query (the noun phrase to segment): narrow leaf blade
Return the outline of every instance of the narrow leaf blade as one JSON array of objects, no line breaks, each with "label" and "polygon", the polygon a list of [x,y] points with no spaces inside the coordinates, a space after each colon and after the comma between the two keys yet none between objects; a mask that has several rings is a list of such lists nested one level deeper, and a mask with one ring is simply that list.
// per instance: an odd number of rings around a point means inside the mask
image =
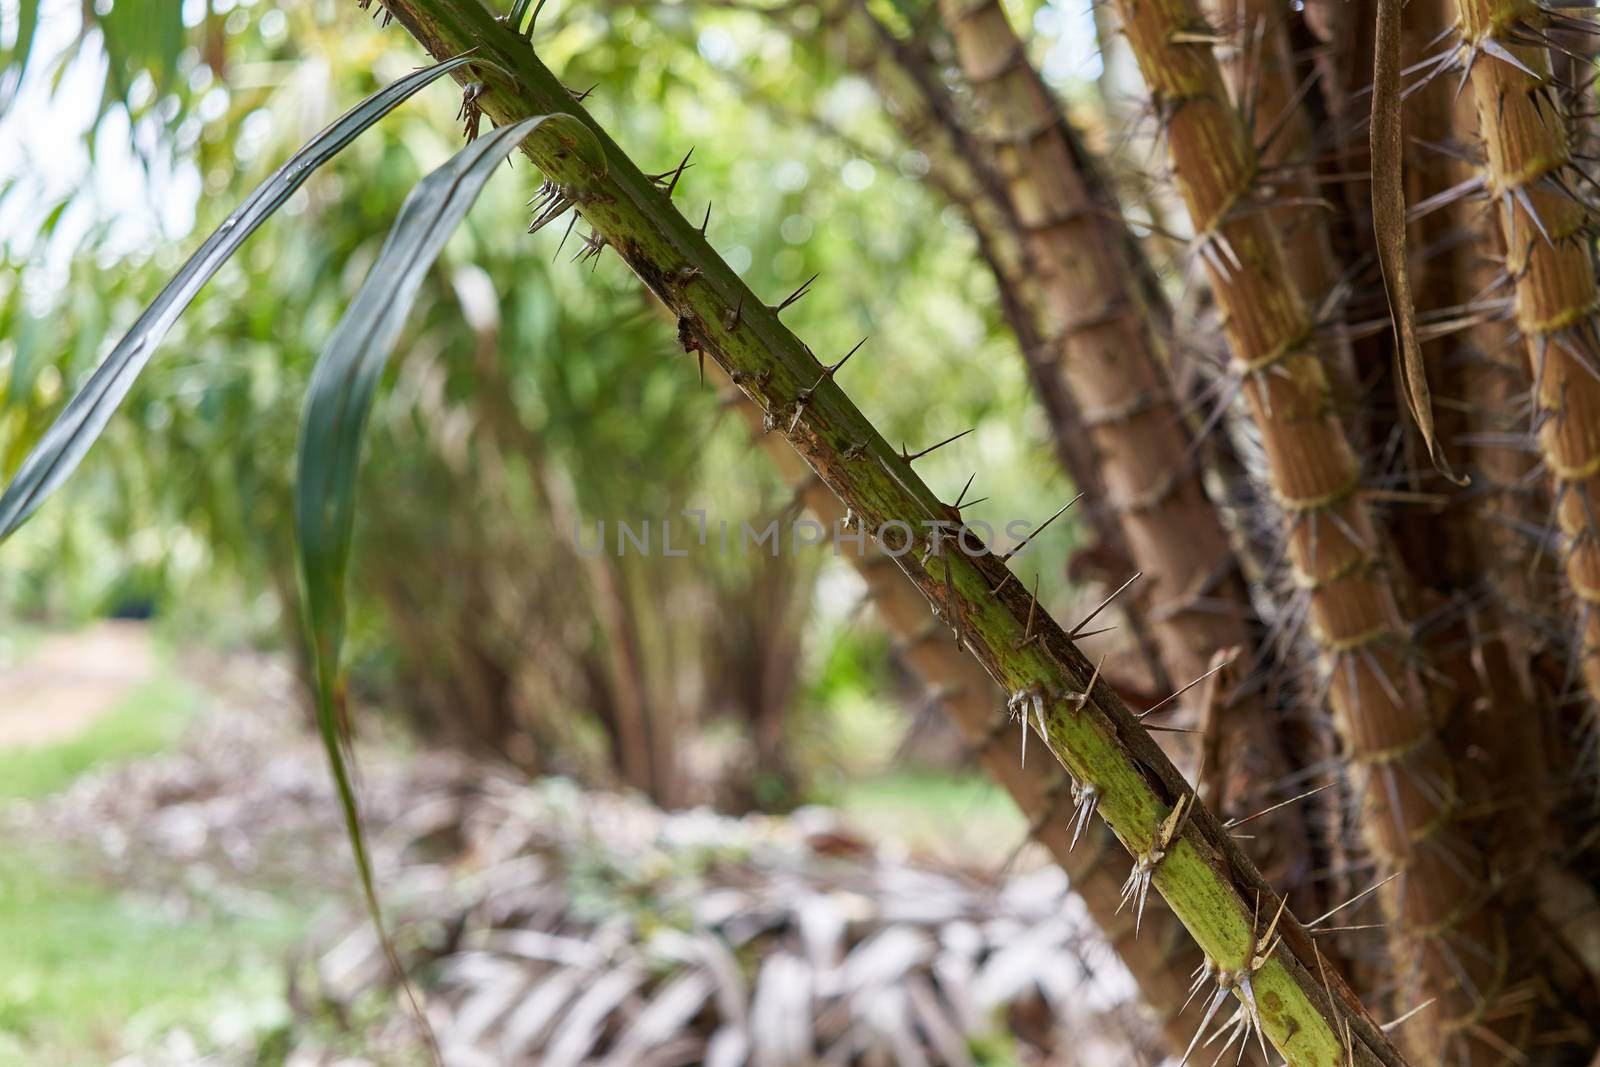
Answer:
[{"label": "narrow leaf blade", "polygon": [[576,123],[570,116],[545,116],[503,127],[473,142],[418,184],[406,201],[367,276],[329,340],[312,376],[298,446],[295,510],[297,541],[306,623],[314,652],[319,729],[330,763],[367,902],[381,935],[382,924],[344,747],[343,690],[338,667],[344,629],[344,583],[354,518],[354,499],[362,436],[376,387],[424,276],[498,164],[531,132],[545,121]]}]

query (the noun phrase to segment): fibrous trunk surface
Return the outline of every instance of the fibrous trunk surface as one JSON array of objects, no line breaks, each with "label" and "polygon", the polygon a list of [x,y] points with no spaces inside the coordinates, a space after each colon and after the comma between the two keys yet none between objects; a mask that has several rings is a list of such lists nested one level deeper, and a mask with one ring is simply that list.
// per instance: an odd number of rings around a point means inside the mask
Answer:
[{"label": "fibrous trunk surface", "polygon": [[1481,850],[1454,825],[1459,802],[1452,759],[1439,741],[1427,691],[1390,581],[1388,550],[1378,535],[1361,492],[1360,466],[1334,410],[1327,369],[1317,355],[1313,318],[1293,281],[1277,226],[1256,192],[1259,160],[1243,120],[1229,100],[1207,25],[1191,0],[1118,0],[1119,12],[1164,126],[1176,176],[1192,217],[1197,245],[1225,319],[1235,372],[1243,381],[1243,398],[1262,434],[1275,494],[1287,517],[1288,558],[1310,602],[1309,620],[1329,681],[1329,701],[1353,769],[1364,836],[1382,875],[1396,877],[1382,892],[1391,933],[1391,956],[1403,979],[1405,1008],[1433,997],[1435,1004],[1406,1027],[1406,1040],[1424,1062],[1438,1062],[1447,1049],[1467,1062],[1497,1063],[1527,1036],[1527,1012],[1500,1012],[1508,986],[1515,980],[1503,917],[1487,905],[1491,886]]},{"label": "fibrous trunk surface", "polygon": [[1590,211],[1580,194],[1562,93],[1552,79],[1549,51],[1541,43],[1549,22],[1541,7],[1512,0],[1460,0],[1460,29],[1487,160],[1487,183],[1503,235],[1506,270],[1514,289],[1514,313],[1531,371],[1535,427],[1555,501],[1568,587],[1576,603],[1578,618],[1572,644],[1591,700],[1600,690],[1600,525],[1596,518],[1596,494],[1600,487],[1600,337],[1594,319],[1600,308],[1593,257]]}]

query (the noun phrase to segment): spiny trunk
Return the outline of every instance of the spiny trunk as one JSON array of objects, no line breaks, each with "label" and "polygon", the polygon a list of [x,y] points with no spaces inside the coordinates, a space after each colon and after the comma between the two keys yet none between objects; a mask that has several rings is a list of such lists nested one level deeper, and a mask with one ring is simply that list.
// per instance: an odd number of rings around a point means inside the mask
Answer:
[{"label": "spiny trunk", "polygon": [[[1029,835],[1048,850],[1135,981],[1147,1006],[1154,1012],[1170,1047],[1181,1052],[1192,1034],[1192,1023],[1179,1017],[1187,996],[1187,977],[1201,962],[1198,950],[1166,908],[1146,915],[1136,938],[1133,916],[1119,906],[1124,857],[1111,834],[1097,822],[1073,845],[1071,779],[1054,759],[1040,757],[1024,763],[1019,757],[1016,729],[996,711],[1005,699],[978,662],[954,647],[949,630],[927,611],[927,601],[874,543],[861,555],[846,548],[843,553],[866,582],[871,600],[904,659],[958,727],[968,747],[992,779],[1005,788],[1029,822]],[[816,520],[832,530],[845,521],[846,509],[782,438],[763,432],[763,414],[716,371],[709,369],[751,428],[752,435]]]},{"label": "spiny trunk", "polygon": [[[1535,427],[1564,544],[1565,583],[1578,607],[1569,642],[1587,691],[1583,717],[1592,719],[1595,694],[1600,693],[1600,547],[1593,501],[1600,477],[1600,344],[1594,317],[1600,300],[1592,254],[1592,229],[1586,208],[1576,201],[1577,170],[1564,94],[1552,76],[1551,55],[1544,47],[1524,44],[1552,30],[1537,10],[1497,0],[1460,0],[1459,23],[1487,165],[1486,176],[1510,285],[1514,286],[1514,321],[1522,339],[1526,362],[1515,370],[1493,356],[1476,369],[1474,401],[1502,412],[1531,380]],[[1593,893],[1515,837],[1515,823],[1507,833],[1521,876],[1545,859],[1539,878],[1545,910],[1558,934],[1583,960],[1591,975],[1599,964]],[[1503,446],[1481,449],[1488,506],[1516,520],[1527,518],[1527,457]],[[1522,548],[1515,540],[1486,532],[1480,542],[1487,553],[1504,552],[1494,569],[1508,609],[1524,621],[1545,606],[1529,588],[1530,566],[1505,573]],[[1574,762],[1570,742],[1551,740],[1548,760],[1559,767]],[[1510,681],[1533,685],[1523,671],[1509,671]],[[1523,724],[1524,738],[1550,717]],[[1557,803],[1539,810],[1565,813],[1572,805]],[[1556,722],[1556,731],[1569,732],[1574,724]],[[1505,435],[1510,427],[1500,424],[1492,431]],[[1520,493],[1507,484],[1521,478]]]},{"label": "spiny trunk", "polygon": [[[1194,444],[1172,399],[1150,306],[1132,284],[1141,274],[1131,236],[1075,134],[1061,117],[997,0],[944,0],[943,8],[963,70],[988,115],[1002,175],[1029,243],[1055,346],[1054,367],[1080,409],[1101,464],[1111,510],[1116,514],[1135,566],[1145,575],[1152,628],[1168,673],[1182,683],[1203,676],[1218,653],[1233,649],[1248,663],[1254,658],[1253,613],[1224,527],[1202,484]],[[1240,816],[1262,806],[1261,785],[1280,781],[1286,769],[1276,725],[1259,690],[1231,698],[1225,694],[1215,721],[1218,743],[1206,777],[1221,777],[1220,795],[1208,799],[1226,816]],[[1258,836],[1256,858],[1279,885],[1298,885],[1307,873],[1305,835],[1298,808],[1288,819]],[[1192,727],[1201,721],[1206,689],[1191,689],[1182,722]],[[1185,755],[1192,775],[1198,753],[1192,746]]]},{"label": "spiny trunk", "polygon": [[1431,997],[1438,1003],[1406,1026],[1407,1040],[1426,1062],[1437,1062],[1450,1044],[1473,1062],[1499,1062],[1499,1043],[1526,1038],[1527,1012],[1500,1012],[1513,964],[1503,917],[1488,906],[1488,872],[1478,846],[1453,825],[1458,805],[1452,760],[1441,744],[1385,564],[1387,556],[1360,491],[1360,467],[1333,408],[1326,369],[1316,353],[1312,318],[1292,279],[1277,227],[1255,193],[1259,164],[1246,127],[1228,100],[1208,29],[1192,0],[1118,0],[1118,8],[1166,131],[1170,154],[1225,321],[1233,359],[1247,405],[1262,433],[1275,492],[1287,515],[1288,557],[1310,600],[1310,624],[1329,675],[1329,700],[1362,794],[1361,827],[1383,875],[1400,876],[1382,894],[1390,922],[1392,956],[1402,977],[1410,977],[1407,1007]]},{"label": "spiny trunk", "polygon": [[1520,44],[1543,30],[1544,17],[1528,6],[1506,0],[1461,0],[1458,6],[1481,136],[1487,152],[1489,189],[1504,238],[1506,268],[1514,287],[1515,320],[1523,337],[1531,370],[1538,437],[1555,500],[1556,517],[1563,536],[1567,585],[1578,606],[1573,646],[1591,702],[1600,692],[1600,526],[1595,509],[1600,480],[1600,338],[1594,318],[1600,303],[1592,254],[1592,227],[1579,193],[1562,96],[1552,81],[1549,55],[1544,47]]},{"label": "spiny trunk", "polygon": [[[587,132],[559,147],[528,144],[534,162],[576,203],[584,219],[677,316],[683,346],[718,362],[848,508],[862,531],[879,531],[898,564],[999,685],[1032,709],[1041,736],[1074,777],[1096,789],[1097,811],[1150,874],[1150,880],[1210,959],[1227,975],[1228,989],[1247,976],[1263,1030],[1293,1067],[1349,1061],[1395,1067],[1404,1061],[1335,973],[1320,974],[1310,937],[1287,913],[1276,926],[1284,940],[1263,956],[1256,942],[1280,901],[1204,804],[1189,805],[1184,780],[1108,687],[1096,684],[1093,668],[1063,630],[1035,605],[1001,558],[978,549],[958,550],[920,524],[959,521],[857,410],[813,355],[714,252],[704,238],[587,115],[519,37],[471,0],[389,0],[387,8],[434,55],[455,55],[470,48],[487,61],[461,80],[482,79],[477,103],[498,123],[521,115],[559,112],[575,116]],[[1173,819],[1180,801],[1192,814]]]},{"label": "spiny trunk", "polygon": [[[1289,25],[1301,16],[1284,0],[1205,0],[1205,9],[1219,29],[1225,27],[1232,44],[1219,58],[1236,103],[1248,118],[1249,136],[1260,149],[1258,195],[1272,203],[1267,215],[1282,236],[1290,280],[1308,306],[1320,307],[1341,281],[1326,212],[1312,206],[1325,202],[1325,191],[1316,179],[1314,162],[1319,153],[1319,139],[1305,102],[1312,96],[1304,83],[1306,72],[1297,62]],[[1342,317],[1321,323],[1314,341],[1342,408],[1352,401],[1356,370]]]},{"label": "spiny trunk", "polygon": [[[1439,701],[1461,777],[1462,815],[1484,847],[1492,869],[1504,887],[1498,906],[1515,911],[1526,908],[1546,854],[1549,791],[1544,741],[1551,718],[1537,697],[1528,670],[1532,650],[1509,615],[1506,593],[1516,596],[1528,555],[1503,554],[1506,529],[1495,519],[1512,515],[1515,501],[1495,489],[1495,482],[1526,476],[1531,458],[1495,442],[1495,424],[1513,411],[1508,378],[1496,361],[1515,356],[1509,324],[1472,304],[1493,286],[1490,255],[1499,246],[1478,202],[1457,200],[1417,216],[1408,227],[1419,310],[1424,326],[1424,354],[1442,395],[1465,397],[1466,405],[1439,406],[1437,428],[1441,440],[1463,439],[1479,485],[1477,494],[1450,493],[1419,455],[1413,485],[1447,492],[1444,509],[1414,510],[1397,527],[1412,547],[1406,559],[1447,621],[1430,644],[1434,665],[1452,680]],[[1471,98],[1459,93],[1456,78],[1437,77],[1413,90],[1406,105],[1408,199],[1414,204],[1436,203],[1476,177],[1479,169],[1444,149],[1476,125]],[[1409,66],[1425,64],[1455,20],[1454,0],[1415,0],[1405,9],[1404,62]]]}]

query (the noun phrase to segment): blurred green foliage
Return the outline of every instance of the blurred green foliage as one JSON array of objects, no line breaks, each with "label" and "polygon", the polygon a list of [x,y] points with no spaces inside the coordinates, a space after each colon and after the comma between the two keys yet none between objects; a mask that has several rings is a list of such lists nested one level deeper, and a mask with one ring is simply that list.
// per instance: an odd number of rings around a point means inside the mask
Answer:
[{"label": "blurred green foliage", "polygon": [[[676,519],[689,507],[733,523],[784,514],[790,498],[620,263],[612,255],[578,266],[562,220],[534,238],[522,232],[538,175],[520,157],[495,179],[428,279],[379,399],[367,440],[349,597],[357,698],[406,712],[424,732],[487,748],[529,769],[628,780],[620,739],[624,688],[640,687],[681,782],[652,784],[659,799],[781,807],[800,798],[807,774],[900,755],[901,706],[921,698],[897,691],[873,627],[856,623],[859,589],[847,567],[816,549],[786,560],[698,551],[683,559],[608,558],[603,575],[572,553],[570,522]],[[897,142],[869,87],[756,12],[672,4],[579,6],[554,1],[541,13],[535,46],[638,161],[668,169],[695,148],[675,198],[718,247],[774,303],[815,272],[822,279],[785,317],[823,359],[871,336],[841,381],[890,438],[917,448],[974,425],[978,432],[920,462],[919,470],[952,497],[975,470],[983,519],[1044,518],[1067,496],[1012,341],[962,221],[917,180],[927,164]],[[198,297],[72,484],[6,547],[0,599],[16,617],[68,618],[153,596],[171,626],[221,639],[298,643],[290,523],[291,457],[309,370],[411,185],[460,145],[456,94],[440,84],[408,104],[317,176]],[[142,176],[157,199],[197,189],[192,237],[129,244],[111,217],[71,226],[82,205],[47,203],[7,234],[0,283],[0,470],[8,474],[70,393],[206,231],[278,162],[342,109],[424,59],[408,37],[342,2],[160,4],[162,18],[140,21],[130,0],[96,6],[72,49],[109,52],[100,113],[122,108],[138,135],[171,154],[172,168]],[[1073,538],[1066,530],[1030,551],[1047,604],[1066,594],[1059,577]],[[61,69],[61,58],[33,56],[19,98],[30,102],[30,80]],[[0,208],[32,188],[17,178],[0,183]],[[622,626],[596,590],[614,582]],[[637,654],[619,663],[630,631]]]}]

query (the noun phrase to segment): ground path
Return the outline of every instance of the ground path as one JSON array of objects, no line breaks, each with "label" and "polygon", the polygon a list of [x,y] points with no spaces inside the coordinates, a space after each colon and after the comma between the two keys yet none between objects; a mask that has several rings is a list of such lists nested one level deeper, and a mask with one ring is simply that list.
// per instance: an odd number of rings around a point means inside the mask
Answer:
[{"label": "ground path", "polygon": [[82,630],[46,635],[14,663],[0,665],[0,748],[42,745],[73,738],[116,706],[126,694],[153,676],[157,661],[147,623],[127,620],[101,620]]}]

